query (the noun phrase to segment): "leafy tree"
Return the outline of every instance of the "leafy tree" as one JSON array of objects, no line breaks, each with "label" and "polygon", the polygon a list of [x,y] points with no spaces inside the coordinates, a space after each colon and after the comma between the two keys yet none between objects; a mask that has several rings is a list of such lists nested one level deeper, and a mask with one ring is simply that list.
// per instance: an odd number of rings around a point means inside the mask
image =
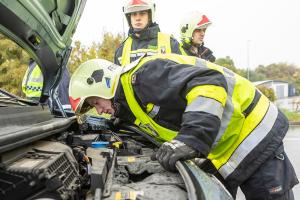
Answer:
[{"label": "leafy tree", "polygon": [[114,53],[118,46],[119,46],[123,39],[121,35],[122,34],[112,35],[114,34],[108,32],[104,32],[102,36],[103,40],[99,43],[92,43],[92,45],[88,47],[83,46],[80,41],[75,41],[75,45],[73,48],[70,59],[68,65],[69,69],[72,74],[78,66],[82,63],[90,59],[99,58],[105,59],[113,62],[114,57]]},{"label": "leafy tree", "polygon": [[247,71],[243,69],[239,69],[236,67],[235,66],[234,61],[228,56],[224,57],[226,58],[218,58],[215,63],[222,66],[227,68],[240,75],[244,77],[247,77]]},{"label": "leafy tree", "polygon": [[276,100],[276,96],[274,90],[270,88],[268,88],[264,86],[260,85],[261,86],[257,86],[257,87],[265,96],[269,98],[270,101],[274,102]]},{"label": "leafy tree", "polygon": [[[22,96],[21,85],[22,80],[28,65],[29,55],[15,43],[0,33],[0,88],[7,90],[17,95]],[[89,46],[85,46],[79,41],[75,41],[68,65],[71,73],[82,63],[90,59],[97,58],[101,58],[113,61],[115,51],[122,41],[123,39],[121,34],[114,34],[107,32],[103,32],[102,36],[102,41],[99,43],[93,43]],[[296,87],[298,94],[300,93],[300,70],[296,65],[280,62],[282,63],[273,63],[267,66],[259,65],[256,69],[249,72],[251,81],[257,81],[270,79],[271,80],[278,80],[287,81],[293,83]],[[228,55],[224,58],[218,58],[215,63],[227,68],[244,77],[247,77],[247,70],[238,68],[235,65],[233,60]],[[273,99],[272,91],[269,91],[265,89],[260,89],[271,99]]]},{"label": "leafy tree", "polygon": [[255,73],[264,75],[264,79],[287,81],[296,85],[296,88],[299,95],[300,89],[300,69],[296,66],[295,65],[282,62],[279,63],[275,63],[265,66],[261,65],[259,66],[255,69]]},{"label": "leafy tree", "polygon": [[0,47],[1,45],[0,54],[0,88],[1,88],[19,96],[23,96],[21,89],[22,80],[28,65],[29,57],[29,55],[20,47],[14,42],[5,36],[1,34],[0,35]]},{"label": "leafy tree", "polygon": [[257,81],[266,80],[267,79],[265,75],[265,74],[257,72],[254,70],[250,70],[249,75],[249,77],[250,81],[255,82],[253,81]]},{"label": "leafy tree", "polygon": [[[292,83],[296,86],[297,93],[300,94],[300,69],[296,65],[290,64],[284,62],[280,62],[278,63],[273,63],[267,66],[261,65],[254,69],[249,71],[249,77],[250,81],[255,82],[253,81],[270,80],[277,80],[286,81]],[[235,67],[234,62],[229,56],[224,57],[226,58],[218,58],[215,63],[225,67],[242,76],[246,78],[248,74],[247,70]]]},{"label": "leafy tree", "polygon": [[[28,62],[30,57],[25,50],[24,50],[15,43],[0,33],[0,88],[4,89],[10,92],[19,96],[24,96],[21,87],[23,77],[28,66]],[[114,52],[123,40],[121,34],[114,35],[105,31],[102,36],[103,40],[101,43],[94,43],[88,47],[83,46],[80,41],[76,41],[68,64],[72,73],[82,62],[95,58],[103,58],[112,61],[114,56]]]},{"label": "leafy tree", "polygon": [[237,72],[237,68],[235,67],[234,62],[229,56],[224,57],[226,58],[219,58],[214,62],[217,64],[227,68],[233,71],[233,72]]}]

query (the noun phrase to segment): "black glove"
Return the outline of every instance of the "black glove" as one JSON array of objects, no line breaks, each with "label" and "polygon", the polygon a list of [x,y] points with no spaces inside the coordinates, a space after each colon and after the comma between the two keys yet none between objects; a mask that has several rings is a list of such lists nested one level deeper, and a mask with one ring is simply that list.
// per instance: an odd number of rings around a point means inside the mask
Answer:
[{"label": "black glove", "polygon": [[115,132],[119,130],[120,129],[119,125],[121,124],[121,120],[119,118],[115,118],[113,116],[110,120],[109,119],[107,123],[108,125],[110,130],[115,131]]},{"label": "black glove", "polygon": [[165,169],[169,171],[176,171],[175,163],[179,160],[185,160],[192,159],[198,156],[199,152],[194,149],[193,148],[188,146],[184,143],[177,140],[171,140],[173,141],[163,143],[161,147],[159,149],[156,154],[156,158],[158,161],[164,168]]}]

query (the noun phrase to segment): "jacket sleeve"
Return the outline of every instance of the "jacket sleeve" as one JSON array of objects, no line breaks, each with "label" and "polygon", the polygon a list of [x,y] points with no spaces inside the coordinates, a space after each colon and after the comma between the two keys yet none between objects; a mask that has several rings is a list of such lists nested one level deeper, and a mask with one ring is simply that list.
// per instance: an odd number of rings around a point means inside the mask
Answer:
[{"label": "jacket sleeve", "polygon": [[119,46],[115,52],[114,59],[114,63],[120,66],[121,66],[121,64],[119,60],[119,59],[122,55],[123,48],[123,44],[120,46]]},{"label": "jacket sleeve", "polygon": [[181,51],[180,50],[180,45],[178,41],[172,37],[170,38],[171,46],[171,52],[177,54],[182,55]]},{"label": "jacket sleeve", "polygon": [[[196,149],[204,155],[207,155],[215,139],[220,127],[223,110],[227,96],[227,83],[223,74],[219,71],[210,69],[205,66],[195,66],[184,64],[179,64],[169,60],[158,59],[146,63],[138,70],[134,86],[136,95],[142,102],[146,102],[145,105],[150,102],[168,110],[170,116],[166,116],[172,118],[179,109],[181,114],[177,116],[182,118],[178,125],[179,134],[174,138],[179,140]],[[163,115],[159,118],[163,121]]]},{"label": "jacket sleeve", "polygon": [[187,82],[185,91],[183,93],[183,98],[185,98],[187,103],[185,110],[182,116],[182,122],[181,127],[178,134],[175,139],[181,141],[199,151],[202,155],[206,157],[210,151],[213,143],[214,142],[219,130],[224,109],[227,97],[227,87],[226,82],[224,76],[220,73],[216,71],[211,72],[209,76],[199,76],[195,77]]}]

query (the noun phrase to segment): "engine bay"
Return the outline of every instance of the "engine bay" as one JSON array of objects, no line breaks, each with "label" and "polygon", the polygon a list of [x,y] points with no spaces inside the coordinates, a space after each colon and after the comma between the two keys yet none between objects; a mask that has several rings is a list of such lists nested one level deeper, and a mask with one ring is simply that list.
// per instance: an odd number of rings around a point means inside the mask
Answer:
[{"label": "engine bay", "polygon": [[157,161],[150,160],[152,155],[158,147],[142,135],[134,131],[135,129],[128,126],[124,128],[112,131],[107,119],[95,117],[87,117],[82,124],[75,123],[66,130],[51,136],[1,154],[0,181],[0,199],[39,199],[43,198],[54,199],[102,199],[106,200],[115,199],[187,199],[187,193],[184,182],[179,173],[173,173],[165,171]]}]

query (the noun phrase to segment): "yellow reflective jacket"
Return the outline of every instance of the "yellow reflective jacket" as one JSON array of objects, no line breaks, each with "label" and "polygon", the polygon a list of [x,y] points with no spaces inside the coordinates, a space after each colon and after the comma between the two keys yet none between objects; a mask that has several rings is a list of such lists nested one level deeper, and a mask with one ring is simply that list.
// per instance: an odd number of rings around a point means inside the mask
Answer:
[{"label": "yellow reflective jacket", "polygon": [[[209,159],[224,179],[234,179],[238,182],[251,174],[280,144],[288,128],[287,120],[277,108],[246,79],[234,73],[228,69],[195,57],[177,55],[173,54],[162,54],[144,58],[132,69],[121,76],[121,84],[115,97],[115,103],[120,106],[119,117],[134,123],[150,135],[160,141],[168,141],[175,138],[198,150],[201,154]],[[261,157],[260,161],[250,167],[248,164]],[[129,110],[132,112],[126,116],[124,110]],[[239,177],[241,173],[245,173],[243,177]]]},{"label": "yellow reflective jacket", "polygon": [[147,56],[154,55],[158,53],[173,53],[180,54],[179,43],[174,38],[167,34],[161,33],[157,24],[153,24],[145,30],[140,33],[139,37],[137,37],[131,32],[126,39],[115,52],[114,63],[121,66],[124,66],[136,60],[147,52]]},{"label": "yellow reflective jacket", "polygon": [[38,65],[34,62],[35,63],[30,64],[25,73],[22,83],[22,90],[24,94],[25,94],[27,98],[40,98],[43,86],[43,76],[41,71]]},{"label": "yellow reflective jacket", "polygon": [[131,49],[133,40],[132,37],[128,37],[124,44],[123,53],[122,52],[121,62],[121,66],[124,66],[130,63],[130,58],[134,56],[132,55],[135,55],[135,57],[139,57],[139,55],[144,55],[142,54],[147,53],[147,55],[154,55],[158,53],[163,53],[161,54],[167,53],[171,53],[170,37],[169,35],[158,32],[157,42],[157,46],[156,49],[141,49],[133,50]]}]

